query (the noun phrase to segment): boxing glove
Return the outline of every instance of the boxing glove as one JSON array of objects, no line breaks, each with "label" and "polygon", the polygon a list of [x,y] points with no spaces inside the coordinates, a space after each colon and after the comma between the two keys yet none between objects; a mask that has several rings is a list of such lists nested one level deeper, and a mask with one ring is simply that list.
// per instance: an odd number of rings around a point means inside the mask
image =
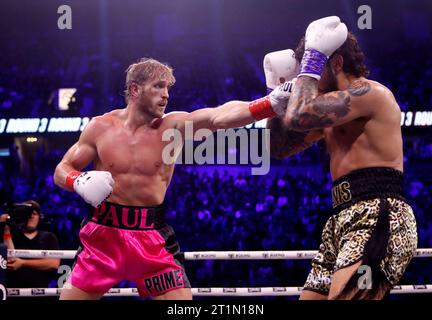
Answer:
[{"label": "boxing glove", "polygon": [[257,100],[253,101],[249,104],[249,109],[254,119],[259,120],[266,118],[272,117],[277,115],[283,117],[285,114],[290,94],[291,94],[296,78],[292,81],[288,81],[281,85],[275,88],[269,95]]},{"label": "boxing glove", "polygon": [[294,55],[294,51],[290,49],[276,51],[266,54],[263,60],[263,67],[265,75],[266,85],[269,90],[269,92],[274,89],[278,86],[284,83],[293,79],[297,75],[299,67]]},{"label": "boxing glove", "polygon": [[81,196],[85,201],[95,207],[99,206],[113,191],[114,181],[110,172],[104,171],[92,171],[82,172],[74,171],[69,173],[66,179],[66,185],[68,186]]},{"label": "boxing glove", "polygon": [[335,16],[330,16],[311,22],[306,30],[305,39],[305,51],[302,59],[300,72],[299,76],[309,76],[319,80],[328,58],[346,41],[348,33],[346,25],[340,21],[339,17]]}]

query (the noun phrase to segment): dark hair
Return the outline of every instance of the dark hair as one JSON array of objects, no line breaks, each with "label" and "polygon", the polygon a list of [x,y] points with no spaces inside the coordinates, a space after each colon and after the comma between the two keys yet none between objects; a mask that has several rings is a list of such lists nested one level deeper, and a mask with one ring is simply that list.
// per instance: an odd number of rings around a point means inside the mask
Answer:
[{"label": "dark hair", "polygon": [[[349,31],[347,39],[341,47],[334,52],[330,58],[337,54],[341,55],[343,58],[343,71],[354,76],[358,77],[362,76],[366,77],[369,75],[369,71],[364,62],[365,56],[358,43],[357,39],[353,33]],[[295,51],[295,56],[296,60],[300,63],[304,54],[305,42],[304,36],[300,41]]]},{"label": "dark hair", "polygon": [[41,214],[41,208],[38,202],[37,202],[33,200],[29,200],[22,203],[31,205],[32,210],[38,212],[36,213]]}]

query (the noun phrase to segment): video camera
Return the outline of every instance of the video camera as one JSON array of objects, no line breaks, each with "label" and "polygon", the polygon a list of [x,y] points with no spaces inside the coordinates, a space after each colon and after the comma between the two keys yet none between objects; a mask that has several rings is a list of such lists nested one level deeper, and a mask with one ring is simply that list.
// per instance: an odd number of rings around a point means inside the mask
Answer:
[{"label": "video camera", "polygon": [[11,217],[7,222],[7,224],[13,227],[21,228],[25,227],[28,221],[31,217],[34,210],[35,210],[34,206],[30,203],[6,203],[5,206],[4,213],[9,215]]}]

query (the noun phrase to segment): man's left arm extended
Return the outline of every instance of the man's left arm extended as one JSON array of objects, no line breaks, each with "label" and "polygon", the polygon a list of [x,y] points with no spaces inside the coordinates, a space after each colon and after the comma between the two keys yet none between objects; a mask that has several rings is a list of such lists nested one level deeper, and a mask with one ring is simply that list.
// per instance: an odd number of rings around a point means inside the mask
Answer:
[{"label": "man's left arm extended", "polygon": [[273,117],[277,115],[282,116],[285,114],[288,100],[293,86],[293,82],[286,82],[275,89],[267,96],[251,102],[237,101],[231,101],[215,108],[203,108],[190,113],[185,113],[185,116],[180,118],[179,126],[184,126],[185,121],[191,121],[195,130],[203,128],[209,129],[212,131],[219,129],[238,128],[262,119]]},{"label": "man's left arm extended", "polygon": [[183,119],[186,121],[191,121],[194,126],[194,130],[205,128],[215,132],[218,129],[222,129],[242,127],[243,126],[256,121],[249,110],[249,103],[242,101],[231,101],[214,108],[203,108],[190,113]]}]

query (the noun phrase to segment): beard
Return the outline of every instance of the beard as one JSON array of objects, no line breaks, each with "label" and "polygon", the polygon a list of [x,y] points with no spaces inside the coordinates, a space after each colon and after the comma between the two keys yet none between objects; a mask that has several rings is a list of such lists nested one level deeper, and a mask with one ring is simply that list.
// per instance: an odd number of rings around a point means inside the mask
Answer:
[{"label": "beard", "polygon": [[164,114],[164,111],[161,111],[158,107],[154,110],[149,110],[148,113],[152,118],[162,118]]},{"label": "beard", "polygon": [[164,116],[165,110],[161,111],[158,105],[154,105],[155,102],[154,102],[149,99],[140,99],[139,102],[138,109],[152,118],[160,118]]},{"label": "beard", "polygon": [[328,64],[326,67],[327,68],[327,72],[326,73],[327,77],[326,82],[323,89],[323,92],[326,93],[339,90],[338,88],[336,75],[334,73],[332,69]]}]

